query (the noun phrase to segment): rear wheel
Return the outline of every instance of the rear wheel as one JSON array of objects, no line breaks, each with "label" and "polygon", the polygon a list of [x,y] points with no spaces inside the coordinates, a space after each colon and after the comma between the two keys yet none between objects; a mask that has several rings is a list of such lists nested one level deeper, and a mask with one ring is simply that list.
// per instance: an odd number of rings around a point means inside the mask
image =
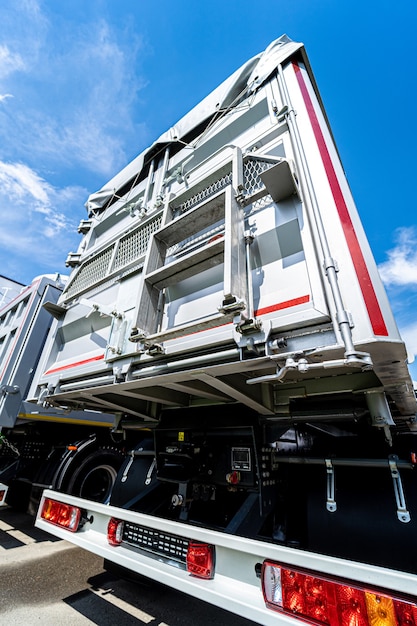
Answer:
[{"label": "rear wheel", "polygon": [[79,496],[86,499],[105,503],[109,501],[112,489],[119,469],[122,463],[124,457],[119,450],[111,448],[99,448],[83,459],[72,473],[64,490],[70,494]]}]

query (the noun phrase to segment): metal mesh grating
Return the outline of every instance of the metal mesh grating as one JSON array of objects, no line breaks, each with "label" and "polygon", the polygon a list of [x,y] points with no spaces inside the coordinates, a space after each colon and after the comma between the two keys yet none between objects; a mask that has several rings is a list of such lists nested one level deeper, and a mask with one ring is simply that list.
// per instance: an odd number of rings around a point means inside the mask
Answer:
[{"label": "metal mesh grating", "polygon": [[158,230],[161,224],[162,219],[162,215],[158,215],[153,221],[149,222],[141,228],[129,234],[120,240],[114,263],[113,270],[119,269],[127,265],[142,256],[146,253],[147,248],[151,234]]},{"label": "metal mesh grating", "polygon": [[251,196],[264,188],[266,193],[265,187],[260,177],[260,174],[274,165],[273,163],[256,159],[249,159],[244,162],[244,173],[245,195]]},{"label": "metal mesh grating", "polygon": [[170,260],[170,257],[177,256],[184,254],[221,236],[224,232],[224,220],[222,222],[205,231],[201,234],[197,234],[173,245],[166,250],[166,261]]},{"label": "metal mesh grating", "polygon": [[107,275],[111,258],[113,253],[114,243],[112,246],[103,251],[93,258],[85,263],[81,266],[73,281],[69,285],[65,293],[66,297],[71,297],[93,285],[98,281],[102,279]]},{"label": "metal mesh grating", "polygon": [[172,208],[180,213],[184,213],[188,211],[196,205],[205,200],[209,198],[213,195],[227,186],[232,183],[232,174],[233,173],[229,172],[217,180],[202,189],[187,199],[178,206],[172,206]]},{"label": "metal mesh grating", "polygon": [[157,530],[137,525],[129,522],[124,522],[123,541],[131,545],[159,556],[176,561],[181,564],[185,565],[189,540]]}]

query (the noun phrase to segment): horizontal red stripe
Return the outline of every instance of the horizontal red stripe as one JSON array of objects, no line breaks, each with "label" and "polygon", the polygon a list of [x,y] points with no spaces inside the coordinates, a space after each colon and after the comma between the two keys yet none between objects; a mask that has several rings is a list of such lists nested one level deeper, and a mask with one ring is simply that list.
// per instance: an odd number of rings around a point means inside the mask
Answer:
[{"label": "horizontal red stripe", "polygon": [[80,361],[72,363],[71,363],[50,369],[44,372],[44,375],[48,375],[56,372],[66,370],[75,367],[87,364],[92,362],[99,361],[104,359],[104,354],[96,356]]},{"label": "horizontal red stripe", "polygon": [[303,296],[286,301],[266,307],[259,309],[255,312],[255,316],[265,315],[266,314],[295,306],[306,303],[310,301],[310,296],[308,295]]},{"label": "horizontal red stripe", "polygon": [[293,65],[299,86],[303,97],[326,173],[348,246],[371,323],[374,335],[388,336],[388,332],[361,248],[348,210],[323,134],[300,67],[294,61]]}]

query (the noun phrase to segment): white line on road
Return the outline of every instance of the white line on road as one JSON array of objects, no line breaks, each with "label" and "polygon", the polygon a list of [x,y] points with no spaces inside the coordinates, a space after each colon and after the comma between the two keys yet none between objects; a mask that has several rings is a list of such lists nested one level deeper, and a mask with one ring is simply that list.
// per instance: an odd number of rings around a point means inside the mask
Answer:
[{"label": "white line on road", "polygon": [[128,614],[138,619],[144,623],[148,624],[156,619],[147,613],[135,607],[114,595],[113,594],[111,589],[102,589],[98,590],[90,589],[91,592],[97,595],[102,599],[106,600],[111,604],[124,611]]},{"label": "white line on road", "polygon": [[28,545],[36,542],[36,539],[27,535],[21,531],[12,529],[12,530],[7,531],[7,534],[11,536],[25,545]]}]

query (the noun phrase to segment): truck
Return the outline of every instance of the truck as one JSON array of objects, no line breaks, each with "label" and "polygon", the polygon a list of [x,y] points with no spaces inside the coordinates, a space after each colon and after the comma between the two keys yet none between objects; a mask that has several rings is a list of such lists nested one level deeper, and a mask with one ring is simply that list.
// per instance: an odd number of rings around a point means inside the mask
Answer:
[{"label": "truck", "polygon": [[264,625],[326,624],[331,625],[417,624],[416,399],[405,350],[349,187],[304,46],[283,35],[244,65],[87,200],[87,217],[79,224],[83,237],[78,251],[69,253],[70,278],[53,310],[55,321],[27,400],[75,410],[104,411],[120,415],[114,431],[127,453],[105,503],[53,489],[44,490],[36,519],[37,526],[102,557],[107,568],[149,578]]},{"label": "truck", "polygon": [[66,278],[58,274],[37,276],[28,286],[0,276],[0,288],[3,293],[2,304],[0,308],[0,506],[8,506],[35,514],[43,488],[47,486],[62,489],[68,492],[103,501],[107,499],[124,456],[122,449],[112,445],[111,432],[118,420],[116,414],[97,411],[71,410],[67,407],[40,406],[26,401],[29,389],[36,372],[41,354],[52,327],[53,311],[65,285]]}]

